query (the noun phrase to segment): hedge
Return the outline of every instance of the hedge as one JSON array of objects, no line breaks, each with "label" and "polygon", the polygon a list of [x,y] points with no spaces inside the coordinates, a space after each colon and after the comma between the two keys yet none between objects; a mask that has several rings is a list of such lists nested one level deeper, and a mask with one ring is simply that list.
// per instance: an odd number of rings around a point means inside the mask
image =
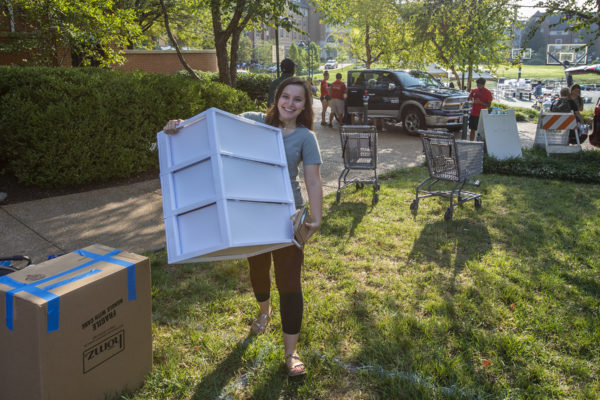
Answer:
[{"label": "hedge", "polygon": [[183,76],[169,76],[136,72],[132,73],[88,68],[0,67],[0,169],[0,173],[12,174],[22,183],[43,188],[69,187],[127,177],[143,172],[159,169],[157,152],[149,149],[167,120],[177,118],[188,118],[212,107],[235,113],[256,109],[255,103],[244,93],[219,83],[208,81],[195,81]]},{"label": "hedge", "polygon": [[488,155],[484,156],[484,173],[491,173],[516,176],[525,176],[544,179],[553,179],[584,183],[591,183],[596,184],[600,183],[600,151],[584,151],[579,153],[569,154],[554,154],[547,156],[546,151],[538,147],[522,150],[523,157],[500,160]]},{"label": "hedge", "polygon": [[[237,83],[236,88],[248,94],[249,97],[259,106],[266,109],[266,103],[268,99],[268,89],[274,78],[268,74],[243,73],[237,73]],[[211,72],[195,71],[196,73],[202,81],[219,82],[219,77],[218,73]],[[185,69],[176,73],[180,75],[189,76],[189,74]]]}]

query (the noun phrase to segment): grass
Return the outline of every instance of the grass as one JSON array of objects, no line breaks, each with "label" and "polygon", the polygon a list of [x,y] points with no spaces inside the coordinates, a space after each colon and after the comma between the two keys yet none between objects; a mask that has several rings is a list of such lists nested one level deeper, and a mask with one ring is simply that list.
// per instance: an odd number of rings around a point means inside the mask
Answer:
[{"label": "grass", "polygon": [[[545,80],[556,80],[558,81],[565,80],[564,68],[559,65],[522,65],[521,72],[521,78],[525,78]],[[495,74],[499,77],[503,77],[511,79],[517,79],[519,67],[517,66],[500,66]],[[595,74],[585,74],[581,75],[575,75],[573,80],[577,83],[599,83],[600,79],[600,76]]]},{"label": "grass", "polygon": [[[276,313],[266,334],[254,338],[247,333],[257,309],[250,287],[246,260],[167,266],[165,252],[152,253],[154,368],[143,387],[134,393],[124,393],[121,399],[499,399],[587,399],[600,397],[600,266],[597,241],[600,236],[600,188],[596,185],[496,175],[482,175],[483,208],[475,210],[471,201],[455,210],[452,223],[442,220],[448,200],[437,198],[422,199],[416,214],[408,210],[417,184],[427,176],[426,168],[420,167],[391,173],[382,178],[379,203],[371,205],[372,190],[345,189],[338,205],[333,194],[325,198],[323,227],[307,246],[303,276],[305,312],[299,350],[310,372],[303,381],[287,380],[284,369],[279,317]],[[275,311],[279,310],[277,290],[272,290]]]}]

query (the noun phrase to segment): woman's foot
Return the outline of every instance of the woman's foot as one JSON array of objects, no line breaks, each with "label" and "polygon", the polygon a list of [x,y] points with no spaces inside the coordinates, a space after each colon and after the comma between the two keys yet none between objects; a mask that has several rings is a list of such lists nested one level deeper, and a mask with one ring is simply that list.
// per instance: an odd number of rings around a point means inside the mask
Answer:
[{"label": "woman's foot", "polygon": [[269,313],[260,313],[257,317],[253,322],[251,327],[251,331],[255,334],[260,334],[264,333],[270,321],[271,317],[271,311],[270,309]]},{"label": "woman's foot", "polygon": [[288,377],[294,377],[304,375],[306,374],[306,368],[304,364],[300,359],[299,355],[296,352],[286,355],[285,360]]},{"label": "woman's foot", "polygon": [[328,125],[327,124],[325,121],[321,121],[321,125],[324,126]]}]

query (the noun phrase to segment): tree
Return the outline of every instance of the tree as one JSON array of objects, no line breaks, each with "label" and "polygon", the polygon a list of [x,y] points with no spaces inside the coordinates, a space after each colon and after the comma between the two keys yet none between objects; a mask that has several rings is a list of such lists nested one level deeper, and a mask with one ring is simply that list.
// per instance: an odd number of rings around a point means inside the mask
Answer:
[{"label": "tree", "polygon": [[303,63],[310,73],[311,70],[313,72],[317,70],[319,66],[320,62],[319,53],[320,55],[320,47],[316,43],[311,41],[306,49],[302,53],[302,57]]},{"label": "tree", "polygon": [[40,65],[61,65],[64,61],[65,50],[71,52],[73,65],[94,65],[105,66],[123,61],[122,49],[139,39],[141,31],[135,20],[134,10],[121,8],[111,0],[80,0],[76,2],[65,0],[11,0],[11,7],[15,17],[26,25],[25,32],[15,35],[9,46],[3,47],[0,51],[23,51],[30,54],[32,63]]},{"label": "tree", "polygon": [[260,41],[255,45],[254,52],[254,56],[253,54],[254,59],[258,60],[265,67],[272,64],[272,52],[274,44],[274,41]]},{"label": "tree", "polygon": [[188,72],[194,79],[199,80],[200,78],[187,62],[185,60],[182,53],[178,43],[173,34],[170,28],[168,13],[164,0],[159,0],[163,11],[165,27],[170,40],[172,44],[175,48],[179,59],[181,63]]},{"label": "tree", "polygon": [[296,71],[302,71],[304,68],[304,64],[302,58],[302,52],[300,48],[293,42],[290,45],[288,54],[288,58],[290,58],[295,63],[296,67]]},{"label": "tree", "polygon": [[538,30],[545,19],[552,15],[557,15],[560,17],[558,22],[550,26],[552,27],[563,23],[567,24],[566,30],[576,33],[583,31],[592,32],[592,36],[587,41],[591,46],[600,36],[600,0],[586,0],[582,1],[576,0],[542,0],[537,3],[536,7],[546,8],[546,13],[541,16],[534,27]]},{"label": "tree", "polygon": [[[165,5],[170,21],[170,29],[174,37],[181,46],[198,49],[212,49],[214,45],[214,38],[212,32],[212,24],[210,11],[206,5],[199,4],[199,0],[164,0]],[[118,0],[122,7],[135,9],[136,20],[140,27],[144,36],[136,45],[140,47],[153,49],[157,47],[159,39],[163,38],[166,31],[164,24],[163,10],[159,0]]]},{"label": "tree", "polygon": [[246,36],[245,36],[240,39],[240,44],[239,48],[238,57],[239,61],[245,63],[250,63],[252,59],[252,41]]},{"label": "tree", "polygon": [[421,44],[423,53],[428,54],[428,49],[432,49],[437,61],[441,66],[451,70],[459,86],[463,86],[457,71],[468,72],[468,87],[469,89],[473,71],[478,69],[479,65],[486,65],[492,68],[504,62],[508,48],[507,41],[516,11],[510,0],[419,0],[402,6],[403,17],[412,25],[411,30],[416,44]]},{"label": "tree", "polygon": [[[211,13],[215,47],[220,81],[235,87],[237,78],[236,69],[240,37],[244,29],[256,27],[265,24],[272,26],[276,23],[288,30],[292,28],[292,23],[289,19],[284,21],[282,17],[287,10],[298,13],[299,7],[290,0],[203,0],[207,2]],[[230,52],[227,51],[229,43]]]},{"label": "tree", "polygon": [[402,48],[404,44],[397,41],[403,37],[391,33],[398,29],[397,1],[391,0],[314,0],[318,10],[325,21],[331,24],[345,27],[344,31],[336,36],[342,39],[346,46],[349,46],[352,53],[369,68],[373,64],[379,61],[385,54],[390,55]]}]

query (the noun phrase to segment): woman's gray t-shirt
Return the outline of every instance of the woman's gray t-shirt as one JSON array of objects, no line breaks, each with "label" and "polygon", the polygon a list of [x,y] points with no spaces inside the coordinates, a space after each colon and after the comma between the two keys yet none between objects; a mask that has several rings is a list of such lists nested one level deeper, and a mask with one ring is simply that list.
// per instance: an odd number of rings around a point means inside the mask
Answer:
[{"label": "woman's gray t-shirt", "polygon": [[[291,133],[283,136],[283,139],[289,174],[296,208],[301,208],[304,204],[299,183],[297,179],[300,161],[305,165],[322,164],[319,146],[314,133],[304,126],[299,126]],[[246,112],[239,115],[245,118],[264,123],[266,114],[257,112]]]}]

